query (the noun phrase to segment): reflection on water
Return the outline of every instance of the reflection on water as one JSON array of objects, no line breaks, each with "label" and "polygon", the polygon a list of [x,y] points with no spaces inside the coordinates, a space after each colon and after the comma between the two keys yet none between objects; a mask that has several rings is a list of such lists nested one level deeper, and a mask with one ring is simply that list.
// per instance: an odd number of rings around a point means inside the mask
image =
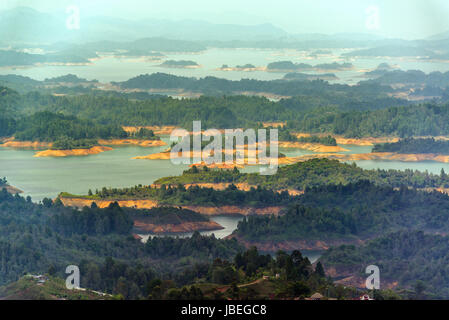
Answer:
[{"label": "reflection on water", "polygon": [[[239,222],[243,220],[243,216],[215,216],[210,218],[210,220],[214,221],[221,225],[224,229],[220,230],[210,231],[205,231],[199,233],[205,235],[210,235],[214,234],[216,238],[222,239],[233,233],[232,232],[236,229]],[[175,235],[163,235],[166,236],[184,238],[192,236],[193,232],[186,233],[179,233]],[[156,236],[151,234],[138,234],[144,239],[141,241],[145,242],[151,237]]]}]

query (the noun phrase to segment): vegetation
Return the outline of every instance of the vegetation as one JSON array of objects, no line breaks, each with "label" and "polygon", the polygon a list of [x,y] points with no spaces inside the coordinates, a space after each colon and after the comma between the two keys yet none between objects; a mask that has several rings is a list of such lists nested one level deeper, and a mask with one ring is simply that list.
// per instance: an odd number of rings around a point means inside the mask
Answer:
[{"label": "vegetation", "polygon": [[78,197],[95,200],[96,199],[122,200],[131,199],[150,199],[157,200],[160,204],[175,205],[186,205],[219,206],[234,205],[239,206],[262,207],[273,205],[284,205],[295,200],[295,197],[289,196],[288,192],[282,192],[280,193],[264,189],[261,187],[253,188],[247,192],[239,190],[233,185],[229,185],[225,190],[215,190],[211,188],[202,188],[195,186],[186,189],[183,185],[175,186],[166,186],[152,188],[151,186],[139,186],[119,189],[117,188],[104,188],[91,196],[78,196],[65,193],[61,193],[60,197]]},{"label": "vegetation", "polygon": [[204,237],[197,233],[190,238],[183,239],[169,238],[152,238],[145,244],[133,238],[130,232],[132,224],[126,212],[114,203],[106,209],[85,208],[80,211],[64,207],[57,201],[53,203],[50,199],[44,199],[41,204],[33,204],[30,198],[26,199],[19,196],[12,196],[4,190],[0,194],[0,267],[0,285],[16,281],[25,273],[40,274],[47,273],[52,276],[65,277],[65,267],[73,264],[79,266],[82,276],[80,286],[114,294],[121,294],[124,298],[133,299],[147,296],[147,288],[152,279],[168,277],[176,279],[171,273],[177,274],[182,272],[185,268],[210,262],[217,258],[224,259],[231,259],[242,249],[235,240],[220,240],[213,237]]},{"label": "vegetation", "polygon": [[447,299],[449,295],[448,261],[449,243],[449,237],[443,236],[426,234],[421,231],[411,232],[407,231],[389,234],[359,246],[346,245],[328,250],[320,259],[326,269],[334,267],[341,271],[341,274],[361,275],[365,278],[365,267],[371,264],[379,266],[383,287],[394,282],[398,282],[399,286],[406,289],[401,294],[408,299]]},{"label": "vegetation", "polygon": [[137,139],[150,140],[160,140],[160,137],[156,136],[152,130],[144,128],[140,128],[140,129],[133,133],[129,133],[128,135],[133,138]]},{"label": "vegetation", "polygon": [[55,150],[59,150],[80,149],[89,149],[98,144],[98,141],[94,139],[82,139],[76,140],[66,137],[62,137],[57,139],[53,144],[51,149]]},{"label": "vegetation", "polygon": [[144,221],[145,223],[161,225],[170,224],[175,224],[173,225],[181,224],[187,222],[194,222],[209,221],[209,219],[196,212],[191,210],[174,207],[166,206],[157,207],[147,210],[133,210],[123,209],[128,213],[131,218],[135,219],[139,219],[139,221]]},{"label": "vegetation", "polygon": [[268,176],[260,175],[257,173],[241,173],[237,169],[231,170],[223,170],[204,168],[192,168],[187,170],[180,176],[160,178],[153,183],[160,185],[169,185],[176,186],[180,184],[205,183],[247,183],[253,186],[260,186],[267,189],[276,190],[291,189],[304,190],[307,188],[331,184],[340,184],[345,185],[363,180],[368,180],[377,185],[382,186],[389,186],[397,188],[403,185],[415,188],[430,188],[449,187],[449,176],[443,171],[439,175],[407,169],[403,171],[390,169],[386,170],[381,169],[365,170],[358,167],[354,164],[341,163],[337,160],[319,159],[313,159],[307,161],[280,167],[275,175]]},{"label": "vegetation", "polygon": [[336,186],[332,185],[308,189],[299,199],[296,206],[287,211],[285,215],[278,217],[250,217],[239,224],[236,234],[248,240],[261,241],[276,241],[310,239],[328,239],[350,237],[366,238],[374,235],[378,235],[393,231],[406,229],[411,230],[441,231],[449,226],[449,196],[436,192],[422,192],[405,188],[396,191],[389,187],[376,187],[365,180],[357,183],[344,186]]},{"label": "vegetation", "polygon": [[172,60],[166,60],[168,61],[164,61],[161,65],[163,67],[175,68],[179,68],[194,67],[199,66],[196,62],[192,61],[182,60],[178,61]]},{"label": "vegetation", "polygon": [[319,70],[343,70],[350,69],[354,67],[351,63],[344,63],[340,64],[336,62],[332,63],[328,63],[320,64],[313,66],[309,64],[301,63],[296,64],[290,61],[281,61],[277,62],[273,62],[268,64],[267,69],[270,70],[298,71]]},{"label": "vegetation", "polygon": [[108,300],[116,298],[110,295],[105,295],[89,290],[70,290],[66,288],[65,280],[56,277],[48,276],[42,276],[44,283],[39,283],[39,279],[34,278],[38,275],[25,275],[17,281],[4,286],[0,288],[0,298],[3,300]]},{"label": "vegetation", "polygon": [[[114,125],[104,125],[96,123],[92,121],[79,119],[74,116],[68,116],[58,113],[52,113],[47,111],[43,111],[21,119],[17,121],[16,130],[14,135],[17,140],[46,141],[55,141],[60,140],[59,144],[63,145],[66,144],[75,143],[67,139],[77,140],[101,138],[105,139],[113,137],[120,138],[126,138],[127,134],[120,126]],[[85,144],[88,141],[84,140]],[[76,143],[81,144],[81,142]]]},{"label": "vegetation", "polygon": [[372,152],[393,152],[403,154],[424,154],[428,153],[437,154],[449,154],[449,141],[437,140],[433,138],[423,139],[406,138],[394,143],[380,144],[375,145]]},{"label": "vegetation", "polygon": [[[201,120],[204,128],[216,128],[255,127],[258,122],[277,121],[287,121],[288,129],[300,132],[341,134],[353,137],[362,136],[396,135],[400,136],[421,135],[443,135],[449,133],[447,107],[442,105],[429,105],[385,108],[409,103],[386,96],[389,91],[376,85],[351,86],[332,85],[320,81],[308,82],[282,81],[279,85],[280,90],[292,90],[297,97],[273,103],[265,98],[237,96],[203,97],[196,99],[153,98],[135,101],[125,98],[125,95],[82,95],[70,97],[59,97],[34,92],[21,95],[9,90],[3,98],[9,102],[12,113],[6,113],[2,122],[8,123],[2,131],[15,132],[10,127],[14,120],[25,114],[29,115],[44,110],[78,117],[82,121],[92,121],[96,126],[121,126],[178,125],[190,130],[193,120]],[[180,78],[159,74],[129,80],[130,86],[145,89],[149,87],[173,87],[168,83],[184,81]],[[206,78],[192,83],[200,82],[201,88],[210,88],[214,85],[226,88],[221,80],[216,82]],[[235,82],[235,90],[245,89],[240,82]],[[246,91],[259,91],[254,88],[247,87]],[[266,87],[262,86],[260,90],[267,93]],[[212,82],[201,86],[201,81]],[[186,78],[186,83],[190,83],[192,79]],[[287,94],[281,91],[276,94]],[[111,128],[115,134],[120,134]],[[26,128],[19,128],[22,132]],[[180,87],[187,86],[181,83]]]},{"label": "vegetation", "polygon": [[311,136],[301,137],[297,140],[300,142],[305,143],[315,143],[324,145],[329,146],[337,146],[337,144],[336,139],[329,135],[327,136],[322,136],[324,137],[318,136]]}]

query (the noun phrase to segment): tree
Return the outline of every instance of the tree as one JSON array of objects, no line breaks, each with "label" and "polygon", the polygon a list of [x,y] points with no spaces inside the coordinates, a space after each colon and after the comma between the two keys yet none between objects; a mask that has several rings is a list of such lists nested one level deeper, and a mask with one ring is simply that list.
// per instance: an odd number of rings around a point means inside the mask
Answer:
[{"label": "tree", "polygon": [[315,270],[315,274],[316,274],[320,277],[325,277],[325,272],[323,267],[320,261],[319,261],[316,266]]}]

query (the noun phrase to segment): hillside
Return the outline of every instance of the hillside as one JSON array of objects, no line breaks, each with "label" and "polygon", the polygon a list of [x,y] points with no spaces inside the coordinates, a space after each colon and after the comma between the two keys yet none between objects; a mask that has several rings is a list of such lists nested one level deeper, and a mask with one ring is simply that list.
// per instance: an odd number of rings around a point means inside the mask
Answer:
[{"label": "hillside", "polygon": [[449,141],[441,140],[435,140],[434,138],[420,139],[406,138],[394,143],[380,144],[375,145],[372,152],[393,152],[401,154],[436,154],[449,155]]},{"label": "hillside", "polygon": [[[405,188],[398,190],[388,187],[376,187],[365,180],[345,186],[325,186],[307,189],[303,195],[299,196],[298,201],[284,215],[267,217],[255,216],[249,217],[240,222],[234,235],[255,245],[259,243],[271,245],[276,248],[276,243],[298,241],[297,246],[301,249],[326,249],[338,243],[355,243],[383,235],[390,232],[401,230],[420,230],[435,233],[444,233],[449,226],[449,196],[438,192],[422,192]],[[301,241],[307,240],[312,248],[308,248]]]},{"label": "hillside", "polygon": [[223,229],[223,227],[194,211],[190,210],[172,207],[157,207],[147,210],[128,210],[130,216],[134,223],[134,229],[139,232],[158,234],[170,234],[188,232],[211,230],[218,230]]},{"label": "hillside", "polygon": [[217,184],[221,183],[246,184],[250,187],[255,187],[259,186],[273,190],[284,190],[289,189],[300,190],[304,190],[308,187],[312,187],[329,184],[342,184],[344,185],[362,180],[368,180],[377,185],[384,186],[400,187],[402,185],[418,188],[438,188],[444,186],[449,185],[449,178],[445,175],[438,175],[409,170],[365,170],[353,164],[342,163],[336,160],[320,159],[313,159],[295,164],[280,167],[275,175],[267,176],[260,175],[257,173],[242,173],[237,170],[222,170],[203,168],[194,168],[184,171],[182,175],[162,178],[155,181],[154,185],[169,185],[176,186],[181,183],[185,185],[192,184],[213,183]]},{"label": "hillside", "polygon": [[17,281],[4,286],[0,287],[0,300],[110,300],[115,298],[111,295],[84,289],[80,289],[70,290],[66,288],[65,280],[53,277],[41,276],[25,275]]},{"label": "hillside", "polygon": [[410,299],[423,299],[427,298],[440,299],[447,299],[449,295],[449,279],[447,275],[449,244],[449,237],[436,235],[429,235],[419,231],[413,232],[400,232],[383,236],[360,246],[342,246],[328,250],[320,259],[325,269],[326,273],[341,280],[342,284],[362,284],[366,278],[364,270],[367,266],[373,264],[379,266],[381,279],[381,289],[389,287],[400,288],[406,288],[405,296]]}]

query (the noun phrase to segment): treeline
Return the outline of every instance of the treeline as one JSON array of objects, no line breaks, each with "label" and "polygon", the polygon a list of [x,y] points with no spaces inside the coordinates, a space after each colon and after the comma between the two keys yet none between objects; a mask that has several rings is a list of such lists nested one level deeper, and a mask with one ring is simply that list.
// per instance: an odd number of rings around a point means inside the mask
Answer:
[{"label": "treeline", "polygon": [[[379,94],[383,89],[364,85],[346,88],[345,86],[322,84],[313,82],[304,84],[305,92],[296,91],[299,96],[275,102],[259,97],[229,96],[201,97],[197,99],[174,99],[169,97],[134,101],[126,98],[109,96],[85,95],[58,97],[34,92],[18,96],[11,93],[14,97],[11,109],[17,109],[16,118],[23,114],[29,114],[39,111],[61,112],[101,124],[119,126],[123,125],[136,126],[163,125],[176,125],[190,130],[194,120],[201,120],[203,128],[253,128],[260,122],[287,121],[287,129],[299,132],[336,134],[351,137],[382,136],[397,136],[401,137],[449,135],[449,109],[447,104],[433,104],[411,105],[407,102]],[[8,114],[1,117],[6,128],[1,131],[9,131],[10,123],[14,116]]]},{"label": "treeline", "polygon": [[[440,135],[449,134],[447,105],[421,105],[417,106],[385,108],[407,104],[403,101],[381,96],[378,89],[364,86],[346,88],[333,85],[313,83],[306,85],[305,93],[294,98],[273,102],[265,98],[238,96],[204,97],[197,99],[174,99],[169,97],[136,101],[119,97],[87,95],[57,97],[33,92],[20,96],[14,105],[17,110],[15,117],[43,110],[73,115],[81,119],[89,119],[99,124],[122,126],[175,125],[190,129],[194,120],[201,120],[203,128],[253,128],[260,122],[287,121],[288,129],[299,132],[340,134],[353,137],[362,136],[395,135],[403,136],[420,135]],[[4,119],[15,118],[8,115]],[[329,87],[327,92],[322,86]]]},{"label": "treeline", "polygon": [[0,127],[0,136],[14,136],[16,140],[27,141],[38,141],[53,142],[53,149],[62,149],[89,148],[97,144],[97,139],[129,138],[151,140],[160,140],[152,130],[142,128],[134,132],[129,133],[125,132],[121,126],[116,124],[102,124],[96,121],[86,120],[80,119],[72,115],[65,115],[61,113],[55,113],[48,111],[41,111],[28,116],[17,119],[10,117],[0,118],[0,124],[3,123],[5,127]]},{"label": "treeline", "polygon": [[409,137],[418,136],[437,136],[449,134],[449,108],[448,104],[428,104],[415,105],[404,107],[394,107],[386,109],[367,111],[362,111],[340,112],[336,110],[330,110],[327,108],[318,108],[299,115],[287,124],[289,128],[306,132],[327,132],[348,137],[387,136]]},{"label": "treeline", "polygon": [[324,137],[313,135],[315,136],[304,136],[299,138],[298,141],[304,143],[313,143],[322,144],[328,146],[337,146],[337,144],[336,139],[329,135],[327,136],[322,136]]},{"label": "treeline", "polygon": [[59,137],[53,144],[51,149],[56,150],[60,150],[81,149],[89,149],[98,144],[98,141],[94,139],[83,139],[75,140],[71,138],[65,137]]},{"label": "treeline", "polygon": [[421,231],[405,231],[386,235],[359,246],[346,245],[329,249],[320,259],[326,269],[335,268],[343,275],[358,275],[365,278],[365,267],[371,264],[379,266],[383,287],[390,283],[396,282],[402,290],[401,295],[408,299],[447,299],[449,295],[449,271],[448,267],[449,255],[449,237],[443,236],[426,234]]},{"label": "treeline", "polygon": [[444,154],[446,155],[449,154],[449,141],[439,140],[435,140],[434,138],[420,139],[406,138],[394,143],[376,144],[371,152],[393,152],[403,154],[417,154],[421,153]]},{"label": "treeline", "polygon": [[95,206],[90,208],[86,207],[79,211],[75,210],[54,215],[49,220],[49,225],[56,231],[67,235],[76,234],[99,235],[104,235],[113,233],[120,234],[128,234],[131,232],[133,225],[133,221],[128,214],[123,211],[117,203],[113,203],[104,209],[100,209]]},{"label": "treeline", "polygon": [[285,205],[295,200],[295,197],[289,195],[287,191],[281,192],[277,192],[265,189],[259,186],[248,191],[244,191],[238,190],[236,186],[231,184],[225,190],[215,190],[212,188],[202,188],[195,186],[186,189],[183,185],[154,187],[141,185],[128,188],[104,188],[100,190],[96,190],[94,194],[85,196],[78,196],[65,193],[61,193],[59,197],[80,197],[93,200],[98,199],[124,200],[131,199],[136,200],[143,199],[150,199],[157,200],[160,204],[175,205],[187,205],[218,206],[232,205],[256,207],[264,207],[274,205]]},{"label": "treeline", "polygon": [[423,230],[435,232],[441,232],[449,226],[449,196],[438,192],[426,192],[418,191],[404,187],[397,191],[390,187],[379,187],[365,181],[345,186],[339,185],[331,185],[307,189],[304,194],[298,200],[295,207],[288,210],[286,214],[278,217],[250,217],[240,222],[236,234],[245,239],[253,241],[281,241],[311,239],[317,240],[332,239],[363,239],[399,230]]},{"label": "treeline", "polygon": [[[286,96],[305,96],[318,97],[342,102],[351,100],[355,102],[357,99],[362,104],[370,104],[368,98],[386,102],[388,101],[389,106],[398,105],[407,101],[388,97],[387,94],[394,91],[388,86],[383,86],[376,84],[365,84],[354,86],[335,84],[330,84],[322,80],[308,81],[296,81],[274,80],[266,81],[250,79],[244,79],[236,81],[213,77],[195,78],[178,76],[162,73],[147,74],[140,75],[123,82],[112,83],[119,86],[123,89],[140,89],[144,90],[155,89],[181,89],[188,91],[217,96],[225,94],[228,95],[238,94],[242,92],[263,92]],[[377,108],[373,103],[372,108]],[[337,65],[329,65],[333,68]]]},{"label": "treeline", "polygon": [[208,218],[194,211],[177,207],[166,206],[162,206],[146,210],[133,210],[125,209],[131,218],[140,220],[146,223],[161,225],[168,224],[175,224],[173,225],[181,224],[186,222],[190,222],[209,221]]},{"label": "treeline", "polygon": [[[121,294],[126,298],[134,299],[146,297],[149,283],[156,278],[180,280],[173,275],[182,273],[185,268],[192,267],[196,264],[208,263],[217,258],[224,259],[232,259],[242,249],[236,240],[222,240],[197,234],[188,239],[160,238],[149,239],[145,244],[135,239],[130,232],[132,224],[127,212],[113,203],[109,208],[101,209],[95,207],[85,208],[80,211],[65,207],[59,202],[46,199],[40,204],[34,204],[31,199],[12,195],[3,190],[0,195],[0,285],[17,280],[25,273],[54,275],[65,278],[65,269],[67,265],[79,265],[81,272],[81,286],[113,294]],[[180,286],[177,282],[171,280],[172,286]]]},{"label": "treeline", "polygon": [[230,170],[208,169],[210,168],[191,168],[185,171],[179,176],[161,178],[153,182],[158,185],[171,185],[199,183],[245,183],[273,190],[291,189],[304,190],[309,187],[340,183],[344,185],[362,180],[367,180],[379,186],[389,186],[398,188],[402,185],[417,188],[432,188],[449,187],[449,178],[443,169],[440,175],[408,169],[402,171],[391,169],[387,170],[381,169],[366,170],[356,166],[355,163],[351,164],[342,163],[337,160],[321,159],[313,159],[307,161],[280,167],[275,175],[266,176],[255,173],[241,173],[238,169]]},{"label": "treeline", "polygon": [[43,141],[55,141],[62,137],[67,137],[74,140],[102,138],[104,139],[111,138],[125,138],[129,135],[119,126],[115,125],[105,125],[86,120],[79,119],[74,116],[69,116],[58,113],[43,111],[18,120],[16,126],[15,139],[20,140]]}]

